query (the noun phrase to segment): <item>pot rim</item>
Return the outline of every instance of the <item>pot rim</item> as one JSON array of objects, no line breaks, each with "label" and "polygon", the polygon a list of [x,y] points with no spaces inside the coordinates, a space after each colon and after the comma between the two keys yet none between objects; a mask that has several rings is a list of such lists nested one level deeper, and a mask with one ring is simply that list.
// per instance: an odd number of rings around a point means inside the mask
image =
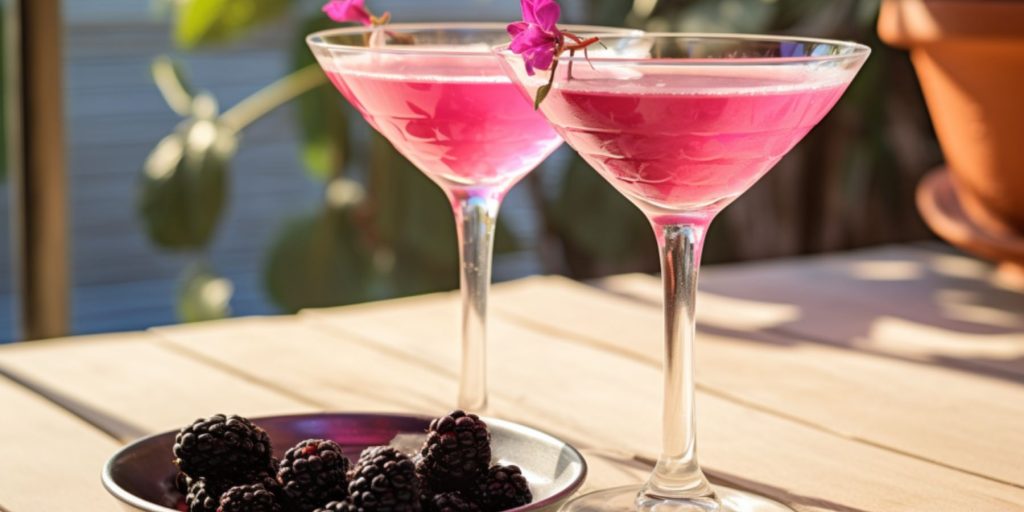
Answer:
[{"label": "pot rim", "polygon": [[959,40],[982,42],[1014,42],[1024,45],[1024,2],[1017,0],[883,0],[878,17],[878,32],[882,40],[891,45],[904,48]]}]

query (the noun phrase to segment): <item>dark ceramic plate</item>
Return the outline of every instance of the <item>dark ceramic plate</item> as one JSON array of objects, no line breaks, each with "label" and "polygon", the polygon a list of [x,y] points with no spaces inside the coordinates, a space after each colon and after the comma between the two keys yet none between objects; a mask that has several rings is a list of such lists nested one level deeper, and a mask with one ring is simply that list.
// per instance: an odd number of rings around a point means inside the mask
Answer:
[{"label": "dark ceramic plate", "polygon": [[[586,476],[586,464],[580,453],[570,445],[552,436],[528,427],[504,420],[484,418],[492,433],[492,446],[496,462],[519,465],[529,482],[534,498],[533,503],[513,510],[517,512],[541,510],[555,510],[579,488]],[[430,418],[406,415],[325,413],[304,415],[253,418],[254,422],[268,432],[274,444],[276,456],[280,457],[284,450],[304,439],[323,438],[334,440],[343,446],[353,461],[364,447],[391,443],[411,452],[420,445]],[[140,439],[124,447],[110,459],[103,470],[102,481],[107,490],[124,504],[127,510],[154,512],[175,512],[179,496],[172,483],[175,470],[171,462],[171,450],[176,432],[172,431]]]}]

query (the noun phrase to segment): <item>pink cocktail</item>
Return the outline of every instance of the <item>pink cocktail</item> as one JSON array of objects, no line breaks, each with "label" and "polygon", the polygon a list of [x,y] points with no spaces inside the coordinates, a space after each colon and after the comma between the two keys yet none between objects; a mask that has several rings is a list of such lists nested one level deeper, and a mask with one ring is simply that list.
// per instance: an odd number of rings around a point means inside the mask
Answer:
[{"label": "pink cocktail", "polygon": [[[561,145],[562,139],[503,71],[500,59],[491,52],[491,47],[508,40],[505,24],[468,24],[448,23],[437,25],[388,25],[382,28],[358,28],[331,30],[313,34],[306,39],[325,72],[342,95],[399,151],[444,190],[453,205],[460,244],[462,311],[462,362],[458,407],[478,411],[486,406],[485,354],[486,310],[495,222],[500,204],[510,188]],[[637,31],[591,27],[575,27],[581,33],[627,34]]]},{"label": "pink cocktail", "polygon": [[532,109],[501,69],[498,60],[458,55],[425,57],[421,55],[388,54],[350,57],[339,63],[343,70],[327,72],[335,76],[333,80],[378,131],[392,142],[399,151],[438,184],[447,189],[491,187],[505,190],[534,168],[563,142],[544,118]]},{"label": "pink cocktail", "polygon": [[628,81],[593,79],[581,78],[553,90],[543,105],[544,113],[562,135],[603,177],[646,210],[669,213],[707,211],[711,214],[747,190],[775,164],[830,110],[846,88],[846,83],[787,81],[776,71],[750,72],[743,76],[729,75],[714,69],[644,75]]},{"label": "pink cocktail", "polygon": [[[795,38],[686,34],[647,34],[636,36],[601,38],[609,54],[596,58],[561,56],[553,70],[528,74],[523,59],[505,46],[495,50],[504,60],[506,72],[518,82],[529,99],[544,88],[551,87],[540,109],[558,132],[599,174],[637,206],[650,220],[661,250],[665,313],[665,366],[662,452],[647,484],[594,492],[566,504],[561,512],[628,512],[637,511],[706,512],[793,512],[785,505],[748,493],[720,486],[711,486],[699,466],[696,453],[693,356],[697,276],[704,237],[713,218],[765,174],[831,110],[870,53],[867,47],[853,43]],[[642,58],[615,52],[627,48],[647,48],[650,52]]]}]

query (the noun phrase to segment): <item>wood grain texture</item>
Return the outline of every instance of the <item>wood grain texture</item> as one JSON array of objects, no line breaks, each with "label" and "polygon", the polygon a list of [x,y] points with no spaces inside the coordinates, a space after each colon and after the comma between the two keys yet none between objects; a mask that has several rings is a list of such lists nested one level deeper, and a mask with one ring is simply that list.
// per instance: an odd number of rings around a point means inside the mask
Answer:
[{"label": "wood grain texture", "polygon": [[155,432],[179,427],[199,417],[221,412],[248,415],[300,412],[315,410],[314,406],[276,392],[162,345],[157,337],[146,332],[76,338],[65,340],[8,346],[0,350],[0,367],[60,394],[63,400],[71,400],[108,419],[110,425],[128,424],[143,432]]},{"label": "wood grain texture", "polygon": [[[847,350],[795,337],[782,337],[770,332],[726,327],[729,316],[743,316],[723,297],[700,306],[701,329],[697,347],[697,382],[700,389],[806,423],[820,429],[1024,488],[1024,469],[1019,465],[1021,452],[1003,447],[1021,446],[1024,436],[1024,386],[1002,379]],[[548,332],[604,347],[660,368],[662,348],[662,312],[659,306],[600,293],[587,286],[555,277],[523,280],[502,288],[495,296],[496,311]],[[624,276],[606,281],[614,289],[624,282],[653,300],[661,295],[660,281],[650,276]],[[717,318],[716,322],[705,322],[705,317]]]},{"label": "wood grain texture", "polygon": [[[802,511],[877,512],[1024,512],[1024,477],[1015,465],[1020,459],[1022,387],[1011,372],[990,373],[990,366],[959,367],[861,345],[784,333],[807,312],[801,302],[776,303],[756,295],[717,291],[703,295],[697,378],[701,459],[713,480],[770,495]],[[222,411],[258,415],[330,409],[440,413],[454,405],[458,348],[456,329],[457,295],[445,293],[344,308],[305,311],[297,316],[241,319],[154,329],[145,333],[99,336],[0,348],[0,372],[18,379],[22,386],[0,378],[0,403],[31,416],[25,423],[0,421],[0,458],[18,462],[36,454],[29,440],[63,436],[54,450],[84,450],[81,459],[48,461],[41,471],[71,479],[61,502],[37,495],[49,480],[37,472],[0,479],[0,509],[16,512],[58,510],[72,498],[101,504],[106,497],[97,481],[99,466],[117,445],[110,435],[174,428],[196,417]],[[539,277],[494,287],[489,362],[492,400],[487,413],[533,425],[580,446],[592,465],[587,490],[643,481],[656,455],[660,437],[660,290],[650,276],[624,276],[604,282],[613,293],[559,278]],[[1016,344],[1012,316],[995,314],[1013,306],[1013,297],[996,297],[980,310],[961,310],[974,322],[1002,323],[1001,337]],[[912,273],[906,263],[869,270],[858,262],[878,260],[873,256],[826,265],[847,270],[808,270],[813,275],[859,270],[875,276]],[[871,301],[843,301],[857,316],[869,310]],[[915,252],[882,261],[927,258]],[[889,312],[888,298],[878,298],[878,311]]]},{"label": "wood grain texture", "polygon": [[[708,296],[727,298],[742,309],[705,308],[703,321],[709,324],[729,324],[758,310],[763,322],[757,327],[788,336],[798,336],[898,358],[999,376],[1024,383],[1024,294],[994,277],[991,264],[929,246],[891,246],[882,248],[822,256],[707,268],[701,278],[701,290]],[[772,311],[771,319],[764,318],[765,307]],[[641,292],[637,295],[652,299],[650,292]],[[615,290],[629,292],[625,287]]]},{"label": "wood grain texture", "polygon": [[[166,343],[203,358],[213,358],[234,372],[274,388],[286,388],[325,409],[353,411],[397,411],[442,415],[453,406],[456,389],[454,366],[439,364],[428,349],[428,358],[418,355],[424,344],[436,345],[439,350],[447,350],[447,340],[442,337],[411,338],[401,345],[392,345],[322,326],[303,315],[301,323],[290,317],[255,318],[155,329],[154,333],[164,339]],[[641,482],[651,468],[648,464],[633,460],[630,454],[605,450],[583,448],[590,466],[589,477],[583,491]],[[508,405],[515,399],[496,389],[503,396],[496,400]],[[541,416],[533,415],[535,426],[547,428]],[[401,300],[392,313],[403,316]],[[432,324],[420,324],[424,329],[431,330]],[[448,301],[435,296],[430,301]],[[438,322],[447,323],[448,318],[439,318]]]},{"label": "wood grain texture", "polygon": [[[711,393],[698,392],[702,457],[713,478],[772,495],[802,510],[838,510],[853,511],[1024,510],[1024,489],[937,465],[839,435]],[[628,456],[650,461],[655,455],[659,439],[660,368],[648,361],[625,355],[627,351],[550,332],[497,315],[492,322],[489,359],[493,394],[492,411],[500,416],[539,426],[586,448],[624,451]],[[334,310],[308,311],[299,316],[340,335],[374,340],[405,357],[455,368],[454,296],[428,296],[413,299]],[[607,322],[621,322],[618,330],[633,327],[633,320],[602,311],[587,310],[577,301],[546,301],[557,282],[548,282],[520,299],[533,305],[546,304],[545,315],[612,328]],[[492,305],[501,311],[514,300],[504,285],[497,288]],[[563,315],[566,309],[575,311],[570,319]]]},{"label": "wood grain texture", "polygon": [[82,512],[83,506],[90,510],[117,510],[115,502],[100,485],[100,472],[105,461],[117,448],[118,444],[111,438],[41,397],[0,376],[0,401],[3,411],[0,421],[0,460],[4,466],[0,473],[0,508],[12,512]]},{"label": "wood grain texture", "polygon": [[370,411],[402,411],[437,414],[448,406],[446,398],[455,394],[455,375],[427,362],[422,363],[397,355],[383,347],[352,336],[333,336],[293,317],[253,318],[155,329],[151,331],[168,345],[206,360],[213,361],[232,372],[271,388],[287,390],[325,410]]}]

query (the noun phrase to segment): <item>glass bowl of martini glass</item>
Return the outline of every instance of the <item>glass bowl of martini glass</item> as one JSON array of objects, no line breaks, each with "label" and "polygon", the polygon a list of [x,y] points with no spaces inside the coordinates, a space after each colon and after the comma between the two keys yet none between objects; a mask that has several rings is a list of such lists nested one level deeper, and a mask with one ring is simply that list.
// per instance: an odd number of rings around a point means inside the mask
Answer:
[{"label": "glass bowl of martini glass", "polygon": [[[695,300],[703,239],[713,218],[760,179],[833,108],[868,57],[870,48],[856,43],[792,37],[669,33],[601,37],[605,50],[601,56],[562,55],[551,69],[528,75],[523,59],[504,45],[495,48],[506,70],[531,100],[547,84],[552,84],[539,109],[555,129],[594,169],[648,217],[661,251],[665,319],[663,431],[662,450],[654,471],[643,486],[612,489],[581,496],[562,508],[569,511],[625,512],[634,510],[779,512],[792,510],[780,503],[742,491],[709,484],[698,463],[695,437],[694,372]],[[641,58],[635,57],[638,38],[650,51]],[[617,53],[619,48],[630,48],[629,54]]]},{"label": "glass bowl of martini glass", "polygon": [[[455,215],[459,245],[460,266],[462,359],[457,406],[477,413],[485,408],[487,401],[485,348],[487,296],[490,280],[494,230],[500,203],[511,188],[562,144],[562,138],[523,96],[501,68],[501,61],[490,48],[509,39],[505,23],[436,23],[432,24],[391,24],[380,27],[343,28],[312,33],[306,41],[333,84],[376,130],[448,195]],[[583,35],[637,35],[640,31],[600,27],[574,26],[566,28]]]}]

